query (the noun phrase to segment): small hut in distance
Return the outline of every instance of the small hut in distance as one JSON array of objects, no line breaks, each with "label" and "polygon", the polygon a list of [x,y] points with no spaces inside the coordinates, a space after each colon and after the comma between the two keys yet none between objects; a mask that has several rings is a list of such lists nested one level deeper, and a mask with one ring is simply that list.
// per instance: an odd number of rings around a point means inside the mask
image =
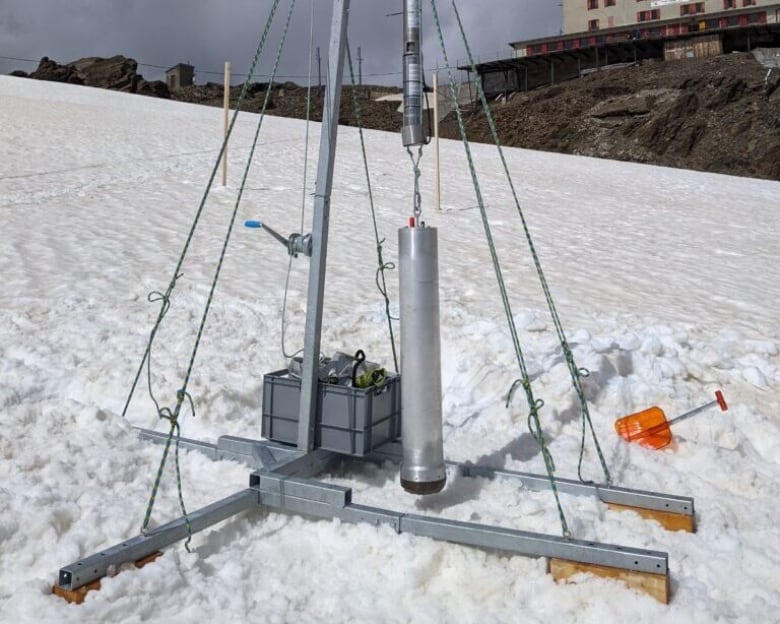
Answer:
[{"label": "small hut in distance", "polygon": [[183,63],[179,63],[166,71],[166,82],[169,90],[175,90],[184,87],[193,85],[194,73],[194,67],[191,65]]}]

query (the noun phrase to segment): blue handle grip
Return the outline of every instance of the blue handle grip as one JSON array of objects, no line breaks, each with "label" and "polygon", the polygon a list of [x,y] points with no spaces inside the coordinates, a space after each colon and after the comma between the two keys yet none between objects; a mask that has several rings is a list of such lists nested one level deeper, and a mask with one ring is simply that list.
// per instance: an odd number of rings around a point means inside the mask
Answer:
[{"label": "blue handle grip", "polygon": [[261,222],[257,220],[248,220],[243,224],[248,228],[262,228],[263,226],[262,222]]}]

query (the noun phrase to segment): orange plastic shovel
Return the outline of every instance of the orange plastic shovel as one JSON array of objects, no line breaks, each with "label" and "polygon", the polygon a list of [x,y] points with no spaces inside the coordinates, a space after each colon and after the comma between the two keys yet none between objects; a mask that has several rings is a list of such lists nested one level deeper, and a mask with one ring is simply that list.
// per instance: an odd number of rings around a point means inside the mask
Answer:
[{"label": "orange plastic shovel", "polygon": [[726,411],[728,407],[721,391],[717,390],[715,394],[716,399],[708,403],[670,420],[667,420],[663,410],[655,406],[621,418],[615,422],[615,428],[618,434],[628,442],[636,442],[648,448],[657,449],[663,448],[671,442],[672,437],[670,426],[685,419],[689,418],[715,405],[719,405],[722,411]]}]

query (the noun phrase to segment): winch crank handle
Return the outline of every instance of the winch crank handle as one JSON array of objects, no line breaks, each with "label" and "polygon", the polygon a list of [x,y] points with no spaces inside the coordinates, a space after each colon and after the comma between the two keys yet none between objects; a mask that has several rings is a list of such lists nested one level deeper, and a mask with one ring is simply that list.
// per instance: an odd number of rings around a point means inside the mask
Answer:
[{"label": "winch crank handle", "polygon": [[692,410],[668,421],[668,426],[691,417],[713,406],[718,405],[722,411],[728,411],[728,406],[722,393],[719,389],[715,394],[715,400],[711,401],[706,404]]},{"label": "winch crank handle", "polygon": [[258,220],[249,220],[244,223],[245,227],[251,228],[262,229],[266,231],[271,235],[278,241],[287,248],[288,246],[288,239],[282,236],[275,231],[267,225]]}]

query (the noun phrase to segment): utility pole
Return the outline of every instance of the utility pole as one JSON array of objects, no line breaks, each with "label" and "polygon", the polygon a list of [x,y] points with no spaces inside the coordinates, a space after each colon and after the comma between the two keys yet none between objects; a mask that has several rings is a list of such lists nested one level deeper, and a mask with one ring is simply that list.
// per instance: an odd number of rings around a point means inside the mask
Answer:
[{"label": "utility pole", "polygon": [[358,47],[357,51],[358,71],[358,82],[359,86],[362,86],[362,62],[363,60],[361,47]]}]

